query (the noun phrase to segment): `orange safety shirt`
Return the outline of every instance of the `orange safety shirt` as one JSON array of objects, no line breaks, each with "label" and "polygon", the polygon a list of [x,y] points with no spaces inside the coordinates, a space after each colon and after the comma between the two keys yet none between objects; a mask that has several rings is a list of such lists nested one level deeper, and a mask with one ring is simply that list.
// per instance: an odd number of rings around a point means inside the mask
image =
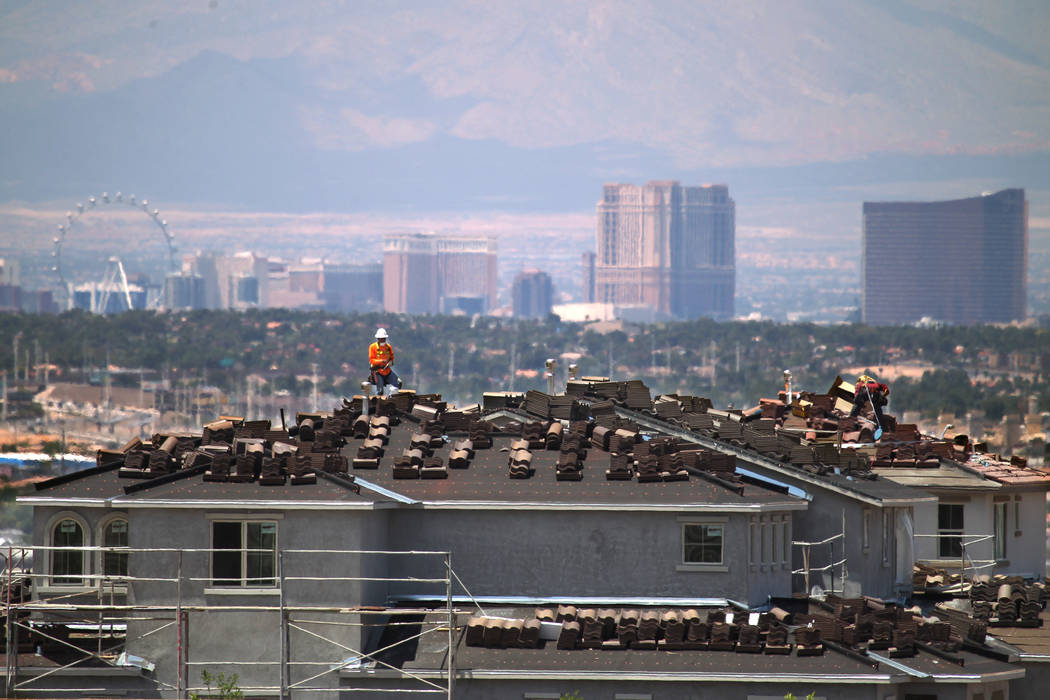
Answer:
[{"label": "orange safety shirt", "polygon": [[370,367],[384,376],[390,375],[391,369],[390,365],[394,360],[394,352],[391,344],[387,342],[381,345],[377,342],[373,342],[369,348],[369,359]]}]

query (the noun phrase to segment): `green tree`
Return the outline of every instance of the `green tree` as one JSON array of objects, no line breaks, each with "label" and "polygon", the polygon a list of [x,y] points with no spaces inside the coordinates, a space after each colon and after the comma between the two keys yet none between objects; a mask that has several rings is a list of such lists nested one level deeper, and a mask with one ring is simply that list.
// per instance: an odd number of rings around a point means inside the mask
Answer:
[{"label": "green tree", "polygon": [[[243,692],[238,685],[239,676],[235,673],[228,677],[223,673],[213,675],[204,668],[201,674],[203,683],[208,688],[205,694],[190,693],[191,700],[201,700],[205,698],[214,698],[236,700],[244,697]],[[213,683],[216,687],[213,693]]]}]

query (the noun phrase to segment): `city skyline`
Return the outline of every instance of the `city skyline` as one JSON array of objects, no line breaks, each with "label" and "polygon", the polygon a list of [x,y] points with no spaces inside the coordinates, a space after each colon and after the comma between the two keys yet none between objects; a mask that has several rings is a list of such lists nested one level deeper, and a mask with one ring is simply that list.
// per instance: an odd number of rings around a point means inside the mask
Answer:
[{"label": "city skyline", "polygon": [[[159,205],[180,237],[180,252],[205,248],[194,238],[233,250],[254,250],[293,259],[286,251],[320,227],[359,234],[338,262],[380,259],[367,229],[456,231],[464,218],[476,229],[497,228],[524,252],[501,246],[500,288],[523,266],[537,266],[528,247],[548,252],[555,289],[576,297],[583,244],[571,236],[563,247],[548,242],[593,212],[594,192],[605,182],[726,182],[732,186],[739,232],[760,232],[738,251],[738,284],[750,289],[750,263],[766,268],[771,241],[805,266],[824,244],[837,259],[860,258],[862,201],[961,199],[975,192],[1024,187],[1029,197],[1032,265],[1050,267],[1050,138],[1050,52],[1043,41],[1050,17],[1043,5],[980,6],[938,1],[849,4],[832,8],[807,0],[787,8],[746,2],[714,10],[686,2],[525,3],[501,9],[466,0],[435,7],[417,3],[346,7],[321,1],[306,8],[220,0],[179,6],[147,1],[130,8],[100,3],[73,9],[61,2],[9,3],[0,10],[0,145],[7,155],[0,176],[0,257],[23,255],[27,280],[37,278],[49,261],[36,255],[37,240],[49,241],[68,208],[104,192],[133,191]],[[737,311],[767,313],[761,278]],[[75,237],[71,249],[100,275],[109,251],[92,262]],[[129,246],[127,254],[147,258],[145,235]],[[786,317],[807,317],[800,302]],[[39,218],[40,229],[24,228],[31,215]]]}]

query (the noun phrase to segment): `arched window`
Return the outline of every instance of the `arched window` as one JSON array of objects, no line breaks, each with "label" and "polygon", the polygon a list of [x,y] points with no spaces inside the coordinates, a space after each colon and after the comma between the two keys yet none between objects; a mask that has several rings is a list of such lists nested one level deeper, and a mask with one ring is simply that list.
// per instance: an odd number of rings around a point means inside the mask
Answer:
[{"label": "arched window", "polygon": [[[82,585],[85,572],[85,558],[83,549],[52,549],[51,554],[51,581],[53,585]],[[83,548],[85,544],[85,531],[81,523],[71,517],[66,517],[58,520],[53,526],[51,533],[51,543],[53,547]]]},{"label": "arched window", "polygon": [[112,551],[107,548],[126,548],[128,544],[128,519],[122,516],[116,516],[102,523],[99,542],[104,549],[101,555],[101,572],[104,577],[118,577],[122,578],[128,576],[128,552]]}]

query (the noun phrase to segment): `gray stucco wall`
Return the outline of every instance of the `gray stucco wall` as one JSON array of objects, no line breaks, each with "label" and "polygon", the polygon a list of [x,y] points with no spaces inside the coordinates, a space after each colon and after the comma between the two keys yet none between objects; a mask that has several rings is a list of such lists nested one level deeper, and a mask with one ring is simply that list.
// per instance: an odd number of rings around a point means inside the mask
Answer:
[{"label": "gray stucco wall", "polygon": [[[1047,508],[1046,491],[1014,491],[1003,489],[996,492],[935,492],[941,503],[962,504],[964,509],[964,532],[967,536],[967,554],[969,559],[991,561],[994,556],[994,541],[990,539],[978,542],[973,542],[978,536],[994,534],[994,519],[995,505],[999,502],[1007,503],[1006,558],[977,572],[984,574],[1011,574],[1044,576],[1046,572],[1046,522]],[[916,537],[915,558],[946,566],[958,566],[958,560],[946,561],[939,556],[937,537]],[[916,510],[916,533],[936,534],[938,529],[937,504],[924,505]]]},{"label": "gray stucco wall", "polygon": [[[453,568],[473,595],[566,596],[608,596],[727,597],[753,603],[763,603],[769,595],[785,595],[790,593],[790,574],[784,566],[750,572],[748,558],[748,514],[715,515],[666,512],[638,512],[515,510],[431,510],[407,509],[391,513],[390,546],[395,549],[451,550]],[[682,563],[682,525],[684,521],[720,524],[725,526],[722,570],[687,570]],[[439,573],[432,567],[426,575]]]},{"label": "gray stucco wall", "polygon": [[[278,524],[278,547],[284,551],[285,605],[288,609],[290,678],[294,683],[354,654],[370,634],[370,623],[378,624],[382,620],[352,612],[295,609],[304,606],[342,608],[382,604],[386,599],[386,584],[381,581],[344,581],[338,577],[386,578],[387,558],[378,555],[297,553],[287,550],[386,550],[386,513],[382,511],[202,511],[182,509],[132,509],[130,520],[131,547],[146,549],[178,546],[193,549],[211,548],[211,516],[231,519],[275,517]],[[277,686],[280,680],[281,622],[279,609],[280,597],[275,589],[253,593],[243,589],[219,590],[209,587],[209,553],[185,551],[182,556],[182,603],[188,616],[182,641],[183,659],[188,665],[186,681],[190,687],[200,686],[201,672],[237,674],[241,688]],[[144,636],[163,622],[152,620],[128,623],[129,650],[157,664],[156,678],[174,684],[178,650],[175,626]],[[131,557],[131,576],[173,578],[178,568],[178,555],[173,552],[140,552]],[[174,583],[138,581],[132,588],[131,601],[140,605],[172,605],[177,595]],[[335,672],[309,684],[333,688],[338,682]],[[299,577],[328,577],[326,581],[292,580]],[[305,667],[295,662],[316,662]]]},{"label": "gray stucco wall", "polygon": [[[897,598],[898,592],[896,564],[897,539],[894,510],[889,508],[890,530],[884,557],[882,533],[882,508],[864,503],[844,494],[749,463],[748,468],[808,492],[813,498],[808,509],[793,513],[793,536],[796,541],[818,542],[841,532],[845,515],[845,553],[847,561],[847,579],[860,587],[862,594],[888,599]],[[830,549],[827,545],[811,547],[811,568],[822,567],[842,558],[843,542],[840,538]],[[835,567],[833,583],[830,572],[812,572],[809,586],[818,585],[827,590],[834,582],[834,588],[841,589],[841,572],[839,567]],[[795,546],[792,553],[792,569],[803,568],[802,547]],[[905,597],[911,592],[911,574],[909,565],[903,589]],[[805,579],[800,575],[793,578],[794,589],[802,593]],[[864,509],[869,509],[867,547],[864,543]]]}]

